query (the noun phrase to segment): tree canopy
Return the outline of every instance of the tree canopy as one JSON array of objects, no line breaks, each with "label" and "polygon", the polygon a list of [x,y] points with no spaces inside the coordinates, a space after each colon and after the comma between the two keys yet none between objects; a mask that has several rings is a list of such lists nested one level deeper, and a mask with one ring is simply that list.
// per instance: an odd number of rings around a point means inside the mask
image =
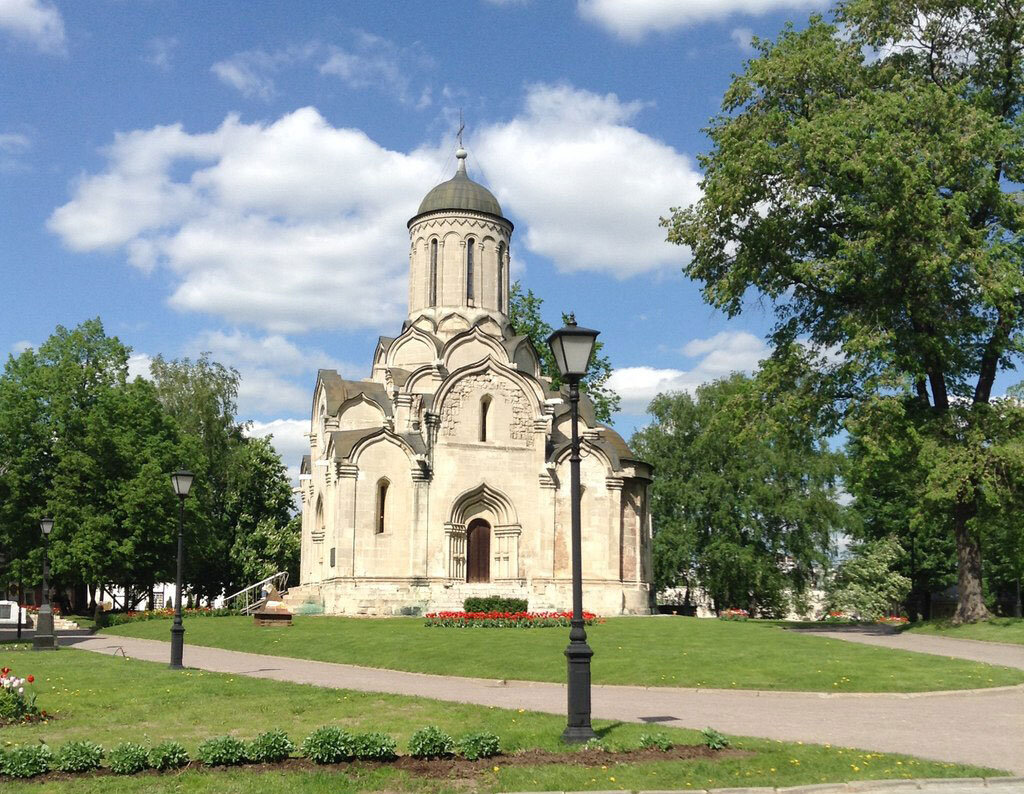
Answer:
[{"label": "tree canopy", "polygon": [[957,544],[959,601],[954,620],[969,621],[987,617],[982,591],[981,537],[986,511],[1001,502],[1020,460],[1019,441],[1005,431],[1020,405],[992,399],[996,375],[1019,363],[1024,327],[1024,273],[1020,238],[1024,208],[1012,185],[1023,181],[1024,17],[1020,0],[847,0],[836,7],[838,27],[815,15],[803,31],[788,26],[775,41],[755,40],[756,55],[724,94],[723,112],[710,123],[711,152],[703,156],[702,200],[663,219],[670,241],[691,247],[693,259],[683,270],[702,284],[706,301],[732,315],[740,313],[751,290],[769,299],[775,314],[773,367],[805,343],[815,352],[822,398],[831,401],[843,421],[865,421],[876,410],[895,417],[911,398],[919,407],[901,413],[928,452],[916,458],[925,471],[914,509],[936,523]]},{"label": "tree canopy", "polygon": [[633,436],[632,443],[638,454],[655,465],[657,473],[651,488],[656,588],[672,587],[701,588],[709,595],[716,609],[736,607],[767,616],[781,616],[792,606],[800,607],[808,590],[826,570],[833,534],[841,528],[842,512],[837,500],[842,456],[829,449],[824,429],[809,417],[793,422],[793,402],[765,399],[764,385],[740,373],[699,387],[694,397],[684,393],[658,395],[648,409],[653,421]]},{"label": "tree canopy", "polygon": [[[542,374],[550,378],[555,389],[561,387],[562,379],[547,340],[554,329],[542,319],[541,310],[543,301],[530,290],[525,291],[518,280],[512,284],[510,289],[508,311],[509,320],[515,332],[529,337],[541,359]],[[610,424],[620,404],[620,398],[607,384],[613,370],[610,359],[601,353],[603,343],[598,341],[586,376],[581,380],[580,389],[587,394],[594,405],[597,420]],[[562,314],[562,322],[566,323],[570,315]]]}]

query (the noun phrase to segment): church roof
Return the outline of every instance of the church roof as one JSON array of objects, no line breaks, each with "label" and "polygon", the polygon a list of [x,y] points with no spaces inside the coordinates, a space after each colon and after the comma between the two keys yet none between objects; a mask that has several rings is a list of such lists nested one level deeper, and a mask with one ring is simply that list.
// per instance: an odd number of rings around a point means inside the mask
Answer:
[{"label": "church roof", "polygon": [[466,151],[460,148],[456,153],[459,163],[458,170],[452,178],[436,186],[428,192],[420,204],[416,217],[430,212],[448,210],[471,210],[504,218],[499,202],[487,188],[469,179],[465,163]]}]

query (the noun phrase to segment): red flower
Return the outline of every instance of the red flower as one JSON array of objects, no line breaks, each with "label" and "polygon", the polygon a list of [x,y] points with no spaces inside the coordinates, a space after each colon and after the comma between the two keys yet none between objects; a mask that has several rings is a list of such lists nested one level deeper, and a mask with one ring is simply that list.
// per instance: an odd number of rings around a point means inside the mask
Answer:
[{"label": "red flower", "polygon": [[34,683],[34,676],[30,674],[31,675],[28,675],[26,680],[30,683]]}]

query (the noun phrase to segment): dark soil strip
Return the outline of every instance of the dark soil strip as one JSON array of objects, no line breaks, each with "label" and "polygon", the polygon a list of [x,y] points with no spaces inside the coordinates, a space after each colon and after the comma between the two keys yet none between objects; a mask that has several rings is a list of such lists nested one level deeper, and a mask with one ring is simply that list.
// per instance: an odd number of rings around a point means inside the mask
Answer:
[{"label": "dark soil strip", "polygon": [[[553,752],[534,749],[472,761],[460,758],[420,759],[404,755],[391,762],[356,761],[336,764],[318,765],[306,758],[290,758],[282,762],[267,764],[246,764],[233,767],[211,766],[195,761],[180,769],[163,772],[148,770],[137,774],[141,776],[167,776],[179,774],[186,770],[219,771],[230,769],[243,769],[254,772],[313,770],[357,771],[389,767],[405,771],[414,776],[444,779],[471,779],[490,771],[494,766],[569,765],[587,767],[595,767],[626,763],[658,761],[735,758],[753,756],[754,752],[730,749],[716,751],[703,746],[679,745],[668,751],[651,748],[614,752],[592,749],[564,752]],[[99,777],[114,776],[107,767],[87,773],[52,772],[23,781],[45,783]],[[0,781],[15,779],[0,774]]]}]

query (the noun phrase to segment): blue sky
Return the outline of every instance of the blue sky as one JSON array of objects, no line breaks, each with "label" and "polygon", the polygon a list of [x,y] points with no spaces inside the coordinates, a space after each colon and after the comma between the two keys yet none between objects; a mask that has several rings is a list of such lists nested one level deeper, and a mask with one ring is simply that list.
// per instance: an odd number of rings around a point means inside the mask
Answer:
[{"label": "blue sky", "polygon": [[684,388],[757,363],[770,318],[756,309],[732,322],[702,304],[698,288],[680,274],[688,252],[665,243],[658,217],[699,197],[697,154],[708,148],[701,129],[717,111],[723,91],[749,55],[750,34],[774,37],[788,19],[801,25],[820,0],[464,0],[434,3],[123,0],[0,0],[0,354],[38,345],[60,324],[70,327],[95,316],[135,351],[133,370],[143,373],[149,355],[194,356],[205,350],[242,372],[241,410],[257,432],[271,432],[290,465],[301,453],[316,368],[336,367],[347,377],[367,377],[376,336],[397,334],[406,312],[407,221],[427,190],[453,173],[454,134],[463,111],[471,176],[492,188],[515,225],[512,272],[541,297],[553,325],[563,309],[602,333],[625,407],[615,424],[626,436],[643,420],[643,406],[659,390]]}]

